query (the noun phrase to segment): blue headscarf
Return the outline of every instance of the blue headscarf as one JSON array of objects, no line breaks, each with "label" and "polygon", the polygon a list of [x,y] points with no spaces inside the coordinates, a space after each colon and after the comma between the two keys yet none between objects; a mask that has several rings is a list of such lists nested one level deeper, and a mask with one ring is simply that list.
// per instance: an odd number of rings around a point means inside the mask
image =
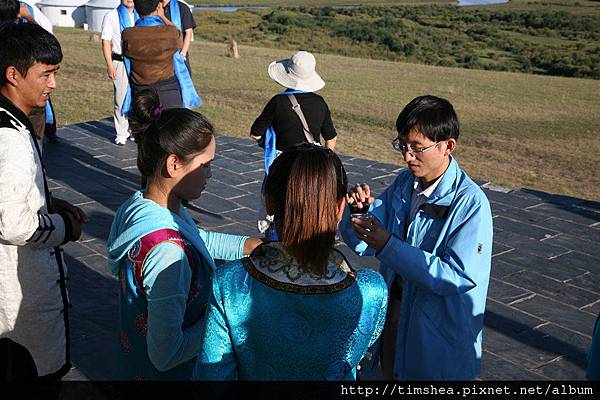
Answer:
[{"label": "blue headscarf", "polygon": [[[180,51],[176,51],[173,55],[173,63],[175,76],[179,84],[180,91],[184,108],[193,109],[202,106],[202,100],[198,95],[195,89],[187,68],[183,59],[180,54]],[[136,27],[141,27],[160,26],[164,24],[160,17],[156,16],[147,16],[137,20],[135,24]],[[126,95],[122,108],[122,114],[127,115],[131,109],[131,97],[129,89],[128,92],[129,96]],[[129,77],[131,71],[131,67],[129,58],[124,56],[124,62]]]}]

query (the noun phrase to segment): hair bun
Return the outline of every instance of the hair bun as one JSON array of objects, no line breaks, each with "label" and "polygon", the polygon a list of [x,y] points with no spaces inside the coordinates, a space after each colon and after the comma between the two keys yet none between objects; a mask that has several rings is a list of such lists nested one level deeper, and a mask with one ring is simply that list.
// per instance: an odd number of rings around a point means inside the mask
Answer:
[{"label": "hair bun", "polygon": [[159,120],[164,109],[160,102],[158,94],[155,89],[145,89],[135,94],[133,98],[131,112],[128,117],[129,121],[130,130],[136,142],[144,139],[145,133],[153,122]]},{"label": "hair bun", "polygon": [[145,89],[138,92],[134,97],[132,103],[133,116],[141,122],[151,122],[154,120],[159,119],[164,107],[160,104],[160,100],[157,91],[153,89]]},{"label": "hair bun", "polygon": [[153,117],[157,118],[161,118],[160,117],[165,108],[162,104],[159,103],[159,105],[157,107],[153,108],[151,113]]}]

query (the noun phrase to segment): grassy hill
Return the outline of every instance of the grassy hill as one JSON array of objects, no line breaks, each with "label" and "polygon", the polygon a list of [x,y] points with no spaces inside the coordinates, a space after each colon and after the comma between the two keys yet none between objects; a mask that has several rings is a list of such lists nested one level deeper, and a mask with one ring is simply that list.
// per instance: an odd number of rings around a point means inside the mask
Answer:
[{"label": "grassy hill", "polygon": [[241,43],[264,47],[295,49],[304,48],[319,52],[365,58],[421,63],[431,65],[530,73],[600,79],[600,2],[570,3],[563,1],[558,4],[539,4],[521,3],[490,7],[462,7],[435,4],[415,6],[368,6],[337,8],[329,7],[304,7],[244,10],[235,13],[217,12],[195,12],[198,23],[196,37],[212,41],[222,41],[231,37]]},{"label": "grassy hill", "polygon": [[[317,54],[318,68],[327,84],[320,93],[328,100],[339,135],[338,152],[388,162],[402,164],[400,157],[391,149],[390,142],[394,135],[394,121],[401,108],[415,96],[428,93],[448,98],[456,107],[461,123],[461,134],[457,158],[472,176],[512,188],[527,187],[596,200],[600,197],[600,98],[600,81],[513,73],[428,66],[415,64]],[[292,51],[244,46],[240,46],[241,59],[236,60],[226,57],[226,44],[201,41],[194,41],[191,52],[194,82],[205,102],[201,110],[213,121],[220,133],[233,136],[246,137],[250,126],[271,96],[282,89],[268,78],[266,68],[270,61],[288,57]],[[105,117],[112,114],[112,86],[107,77],[99,43],[90,41],[90,33],[78,29],[60,28],[56,32],[65,54],[54,102],[60,124],[67,124]]]}]

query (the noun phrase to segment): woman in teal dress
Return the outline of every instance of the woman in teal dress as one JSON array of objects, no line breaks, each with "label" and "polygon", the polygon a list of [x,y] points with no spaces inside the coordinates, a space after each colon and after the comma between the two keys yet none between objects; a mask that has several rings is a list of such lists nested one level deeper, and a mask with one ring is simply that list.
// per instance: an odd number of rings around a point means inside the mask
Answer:
[{"label": "woman in teal dress", "polygon": [[211,176],[210,164],[215,155],[215,141],[212,124],[200,114],[186,109],[163,109],[155,91],[147,90],[139,93],[134,99],[133,112],[129,117],[131,130],[138,146],[138,168],[147,181],[146,189],[133,194],[117,211],[107,243],[109,266],[120,282],[120,313],[121,329],[116,378],[127,380],[189,380],[201,345],[201,329],[210,290],[210,282],[215,266],[213,258],[230,260],[237,259],[250,252],[261,241],[253,238],[204,231],[198,228],[181,203],[197,199]]},{"label": "woman in teal dress", "polygon": [[275,217],[275,225],[280,241],[264,243],[256,248],[248,258],[231,262],[215,271],[201,346],[193,378],[203,380],[352,380],[356,379],[356,367],[380,334],[384,323],[387,300],[387,288],[380,274],[368,269],[353,271],[341,253],[334,248],[335,232],[345,206],[346,179],[341,160],[330,150],[313,145],[306,144],[283,152],[270,167],[265,189],[266,210]]}]

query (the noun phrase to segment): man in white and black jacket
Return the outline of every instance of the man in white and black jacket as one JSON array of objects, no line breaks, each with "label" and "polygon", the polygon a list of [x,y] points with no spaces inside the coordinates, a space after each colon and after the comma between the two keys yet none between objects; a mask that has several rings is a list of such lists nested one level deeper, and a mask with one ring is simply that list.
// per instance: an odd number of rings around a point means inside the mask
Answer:
[{"label": "man in white and black jacket", "polygon": [[34,107],[43,107],[56,85],[55,77],[62,59],[62,51],[56,38],[36,24],[7,24],[0,29],[0,381],[41,380],[45,382],[59,381],[70,368],[68,344],[68,301],[65,283],[65,270],[59,245],[80,238],[81,224],[88,220],[83,211],[63,200],[52,199],[47,184],[41,156],[41,146],[34,134],[28,115]]}]

